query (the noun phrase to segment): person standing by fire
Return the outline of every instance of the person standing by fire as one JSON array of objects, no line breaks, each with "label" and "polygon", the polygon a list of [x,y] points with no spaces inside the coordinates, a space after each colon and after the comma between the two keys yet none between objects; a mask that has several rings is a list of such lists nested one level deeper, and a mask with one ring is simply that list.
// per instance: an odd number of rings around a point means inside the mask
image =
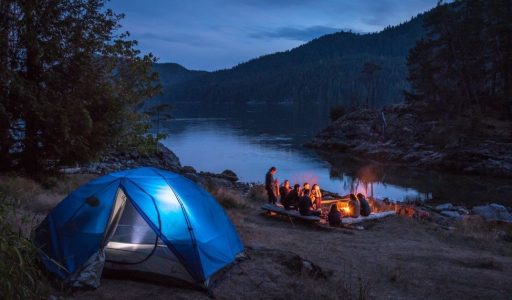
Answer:
[{"label": "person standing by fire", "polygon": [[277,171],[276,167],[272,166],[268,171],[265,176],[265,188],[267,192],[268,198],[268,202],[269,204],[273,204],[275,205],[277,201],[277,197],[279,196],[279,183],[277,179],[274,179],[274,175]]}]

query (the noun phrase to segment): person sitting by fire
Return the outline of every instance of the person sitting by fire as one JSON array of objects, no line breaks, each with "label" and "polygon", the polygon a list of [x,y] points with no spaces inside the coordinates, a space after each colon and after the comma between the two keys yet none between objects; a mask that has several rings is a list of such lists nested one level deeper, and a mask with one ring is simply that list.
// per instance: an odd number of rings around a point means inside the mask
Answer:
[{"label": "person sitting by fire", "polygon": [[363,194],[359,193],[357,195],[360,205],[360,212],[361,216],[369,216],[371,212],[371,208],[367,200]]},{"label": "person sitting by fire", "polygon": [[330,210],[328,214],[328,219],[329,225],[333,227],[337,227],[341,225],[342,221],[342,216],[340,212],[337,208],[337,206],[336,204],[332,204],[330,208]]},{"label": "person sitting by fire", "polygon": [[313,184],[310,194],[310,197],[312,200],[313,205],[316,210],[320,210],[321,209],[322,195],[320,188],[318,184]]},{"label": "person sitting by fire", "polygon": [[310,188],[310,184],[308,182],[304,182],[303,185],[303,187],[301,191],[301,197],[304,195],[304,191],[308,190],[309,192]]},{"label": "person sitting by fire", "polygon": [[283,184],[281,185],[279,189],[280,199],[281,204],[285,205],[284,204],[284,201],[287,195],[290,193],[291,189],[289,182],[289,180],[284,180]]},{"label": "person sitting by fire", "polygon": [[293,190],[290,191],[286,196],[284,200],[282,203],[285,209],[288,210],[293,209],[297,210],[298,208],[299,202],[301,198],[300,193],[301,193],[299,184],[295,184]]},{"label": "person sitting by fire", "polygon": [[349,217],[356,218],[360,216],[360,204],[357,198],[354,194],[350,194],[350,199],[348,203],[349,210],[348,215]]},{"label": "person sitting by fire", "polygon": [[275,205],[277,201],[277,197],[279,194],[278,182],[275,178],[274,180],[274,175],[277,171],[276,167],[272,166],[268,171],[265,176],[265,188],[267,192],[268,199],[268,203],[270,204],[274,204]]},{"label": "person sitting by fire", "polygon": [[305,189],[303,192],[303,196],[300,198],[299,203],[299,211],[301,215],[308,216],[319,216],[321,215],[321,211],[315,210],[313,208],[312,202],[310,196],[309,198],[310,193],[310,189]]}]

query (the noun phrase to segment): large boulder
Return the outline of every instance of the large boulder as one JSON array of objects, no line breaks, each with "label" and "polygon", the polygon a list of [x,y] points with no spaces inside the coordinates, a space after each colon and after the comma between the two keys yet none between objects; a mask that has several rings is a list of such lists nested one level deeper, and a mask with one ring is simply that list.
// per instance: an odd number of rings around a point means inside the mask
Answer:
[{"label": "large boulder", "polygon": [[191,180],[205,189],[208,189],[209,185],[209,184],[208,180],[204,177],[197,173],[186,173],[182,175]]},{"label": "large boulder", "polygon": [[448,210],[450,210],[454,208],[453,204],[449,203],[446,203],[442,204],[435,206],[435,209],[439,211]]},{"label": "large boulder", "polygon": [[221,173],[222,177],[233,182],[235,182],[239,180],[238,176],[237,175],[234,171],[227,169]]},{"label": "large boulder", "polygon": [[488,205],[476,206],[472,209],[473,214],[478,215],[485,219],[487,221],[501,221],[505,222],[512,223],[512,215],[504,206],[497,204],[493,203]]},{"label": "large boulder", "polygon": [[458,213],[460,212],[448,210],[444,210],[440,212],[440,214],[449,218],[457,220],[461,220],[462,218],[462,216]]},{"label": "large boulder", "polygon": [[184,166],[181,168],[181,172],[186,173],[197,173],[197,171],[191,166],[186,165],[188,166]]},{"label": "large boulder", "polygon": [[163,164],[163,165],[174,168],[180,168],[181,164],[179,159],[173,151],[172,151],[161,143],[158,143],[158,155],[161,160]]},{"label": "large boulder", "polygon": [[212,190],[217,190],[221,188],[228,188],[228,189],[233,187],[233,185],[232,181],[219,177],[213,176],[209,176],[203,173],[201,175],[205,176],[208,182],[209,188]]}]

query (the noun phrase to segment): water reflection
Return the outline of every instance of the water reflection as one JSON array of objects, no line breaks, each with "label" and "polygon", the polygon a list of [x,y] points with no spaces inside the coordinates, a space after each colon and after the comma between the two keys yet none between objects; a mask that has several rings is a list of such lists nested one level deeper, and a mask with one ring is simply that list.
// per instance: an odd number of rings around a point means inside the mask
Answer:
[{"label": "water reflection", "polygon": [[430,171],[410,169],[403,167],[384,165],[356,159],[345,155],[334,156],[326,153],[319,153],[322,157],[331,163],[331,175],[335,178],[350,178],[348,183],[370,194],[375,187],[391,185],[401,187],[402,190],[412,189],[416,192],[412,195],[405,195],[404,198],[411,200],[419,199],[428,200],[435,203],[448,202],[455,204],[467,204],[471,205],[496,202],[508,205],[512,203],[509,196],[512,192],[512,182],[505,179],[444,173]]},{"label": "water reflection", "polygon": [[359,192],[379,198],[388,198],[395,201],[418,200],[472,204],[494,202],[506,204],[512,202],[508,196],[512,193],[512,184],[505,180],[490,178],[447,174],[436,172],[420,171],[399,167],[385,166],[340,155],[320,154],[304,149],[301,145],[327,124],[327,117],[317,118],[315,114],[322,113],[313,111],[308,114],[286,106],[270,106],[258,105],[253,107],[234,107],[217,108],[213,111],[187,107],[187,109],[176,107],[173,114],[177,117],[166,125],[171,136],[163,142],[170,147],[180,158],[183,165],[191,165],[200,171],[221,172],[227,168],[236,172],[242,181],[251,182],[262,182],[265,173],[270,166],[276,166],[278,170],[277,176],[280,180],[289,179],[292,184],[306,182],[319,184],[324,189],[343,194]]}]

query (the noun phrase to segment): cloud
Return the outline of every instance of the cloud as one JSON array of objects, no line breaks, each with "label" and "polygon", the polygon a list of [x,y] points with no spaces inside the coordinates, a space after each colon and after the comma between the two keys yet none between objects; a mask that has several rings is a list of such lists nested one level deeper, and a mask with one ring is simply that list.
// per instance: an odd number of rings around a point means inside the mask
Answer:
[{"label": "cloud", "polygon": [[313,26],[309,27],[302,28],[284,27],[280,27],[272,30],[256,32],[249,35],[250,37],[258,39],[273,38],[282,38],[291,40],[302,41],[306,42],[314,39],[321,36],[341,31],[341,29],[333,27],[325,26]]},{"label": "cloud", "polygon": [[290,49],[323,35],[349,29],[358,33],[373,32],[378,31],[389,25],[395,25],[407,20],[413,16],[435,6],[437,0],[251,0],[196,0],[192,1],[172,0],[152,0],[151,3],[140,1],[112,0],[106,5],[117,12],[126,14],[126,18],[121,22],[123,29],[132,32],[132,38],[139,41],[139,49],[144,52],[151,52],[160,58],[160,62],[176,62],[189,68],[211,70],[231,67],[237,64],[262,55]]},{"label": "cloud", "polygon": [[137,34],[137,38],[141,40],[151,40],[159,42],[174,44],[180,44],[192,46],[200,46],[213,47],[217,45],[216,42],[200,36],[194,34],[172,33],[160,33],[148,32],[145,32]]}]

